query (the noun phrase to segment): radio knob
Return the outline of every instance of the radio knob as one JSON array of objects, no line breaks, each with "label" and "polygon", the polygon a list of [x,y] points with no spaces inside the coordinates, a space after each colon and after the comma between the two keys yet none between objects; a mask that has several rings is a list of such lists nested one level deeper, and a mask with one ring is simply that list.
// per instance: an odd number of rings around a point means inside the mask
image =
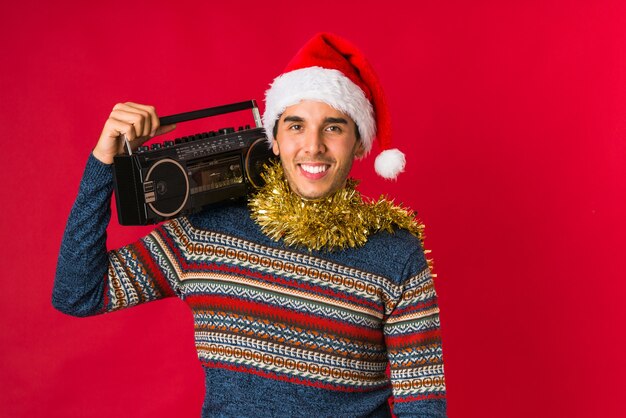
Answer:
[{"label": "radio knob", "polygon": [[139,153],[147,151],[150,149],[148,146],[140,146],[137,148],[137,152]]},{"label": "radio knob", "polygon": [[174,141],[170,140],[168,140],[164,142],[164,146],[166,147],[170,147],[174,145],[175,144]]},{"label": "radio knob", "polygon": [[246,126],[245,124],[245,129],[248,130],[250,129],[250,125],[248,123]]},{"label": "radio knob", "polygon": [[244,127],[243,126],[239,126],[238,131],[243,131],[244,129]]},{"label": "radio knob", "polygon": [[159,143],[155,143],[151,145],[151,149],[153,150],[162,148],[161,147],[161,144]]}]

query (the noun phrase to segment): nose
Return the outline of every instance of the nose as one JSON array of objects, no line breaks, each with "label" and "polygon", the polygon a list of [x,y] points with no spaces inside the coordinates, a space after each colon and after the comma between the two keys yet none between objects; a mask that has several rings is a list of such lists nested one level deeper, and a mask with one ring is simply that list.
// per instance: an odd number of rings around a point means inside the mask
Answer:
[{"label": "nose", "polygon": [[322,133],[315,130],[310,130],[305,133],[305,138],[304,142],[303,147],[306,152],[310,154],[318,154],[325,153],[326,149],[324,141],[324,137]]}]

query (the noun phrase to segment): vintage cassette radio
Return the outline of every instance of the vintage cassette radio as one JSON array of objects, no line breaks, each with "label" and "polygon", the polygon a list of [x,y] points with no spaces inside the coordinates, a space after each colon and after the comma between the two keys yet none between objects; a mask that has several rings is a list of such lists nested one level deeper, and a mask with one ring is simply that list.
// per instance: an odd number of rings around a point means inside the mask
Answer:
[{"label": "vintage cassette radio", "polygon": [[114,187],[119,224],[124,225],[145,225],[196,212],[212,204],[225,200],[243,197],[263,184],[261,175],[264,166],[273,156],[266,139],[256,103],[252,100],[159,118],[161,125],[165,125],[250,109],[253,115],[256,127],[242,126],[236,130],[230,127],[188,136],[140,147],[134,153],[127,142],[126,153],[114,157]]}]

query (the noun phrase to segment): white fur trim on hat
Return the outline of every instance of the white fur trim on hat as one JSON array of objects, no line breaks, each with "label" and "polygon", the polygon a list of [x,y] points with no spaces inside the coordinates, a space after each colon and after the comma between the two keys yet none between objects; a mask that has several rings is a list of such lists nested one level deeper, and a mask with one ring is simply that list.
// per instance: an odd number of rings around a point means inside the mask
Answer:
[{"label": "white fur trim on hat", "polygon": [[397,149],[389,149],[380,153],[375,160],[375,171],[382,177],[388,179],[395,179],[402,171],[403,173],[406,163],[406,159],[404,154]]},{"label": "white fur trim on hat", "polygon": [[320,101],[351,117],[357,125],[366,154],[370,151],[376,132],[376,125],[372,105],[360,88],[340,71],[314,66],[291,71],[276,78],[266,92],[266,107],[263,117],[263,122],[269,142],[274,143],[273,128],[278,119],[287,107],[294,105],[304,100]]}]

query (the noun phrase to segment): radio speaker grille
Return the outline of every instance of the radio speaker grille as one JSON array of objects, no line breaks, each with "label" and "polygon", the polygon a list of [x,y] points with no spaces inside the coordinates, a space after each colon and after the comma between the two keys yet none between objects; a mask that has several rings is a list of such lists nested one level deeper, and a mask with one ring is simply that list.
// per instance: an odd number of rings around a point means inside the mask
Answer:
[{"label": "radio speaker grille", "polygon": [[167,158],[157,161],[149,170],[146,176],[145,184],[149,184],[154,201],[148,204],[151,209],[157,214],[165,217],[174,216],[185,207],[189,194],[189,181],[185,171],[181,164],[172,159]]}]

